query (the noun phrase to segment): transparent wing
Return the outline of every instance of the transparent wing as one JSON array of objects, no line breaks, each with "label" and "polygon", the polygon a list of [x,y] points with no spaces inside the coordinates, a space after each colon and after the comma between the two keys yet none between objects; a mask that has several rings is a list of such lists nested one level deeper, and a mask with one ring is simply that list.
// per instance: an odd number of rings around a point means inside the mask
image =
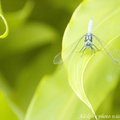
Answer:
[{"label": "transparent wing", "polygon": [[[80,39],[76,41],[70,46],[63,51],[64,52],[68,50],[66,49],[70,49],[71,50],[69,54],[69,56],[68,54],[65,60],[65,61],[69,59],[72,55],[76,49],[79,45],[79,44],[84,37],[84,34]],[[54,57],[53,62],[55,64],[59,64],[63,63],[62,56],[61,54],[63,53],[61,52],[59,53]]]},{"label": "transparent wing", "polygon": [[109,49],[105,47],[105,45],[103,43],[97,36],[93,35],[94,38],[98,41],[102,48],[109,57],[110,57],[113,62],[120,64],[120,49],[115,49],[109,48]]},{"label": "transparent wing", "polygon": [[53,62],[55,64],[60,64],[64,61],[62,61],[61,52],[59,53],[54,57]]}]

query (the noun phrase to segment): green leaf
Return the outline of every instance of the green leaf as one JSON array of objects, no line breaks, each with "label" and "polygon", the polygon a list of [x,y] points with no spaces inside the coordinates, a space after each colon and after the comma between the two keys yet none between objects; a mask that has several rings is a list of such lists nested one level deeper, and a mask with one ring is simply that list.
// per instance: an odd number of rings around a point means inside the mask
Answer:
[{"label": "green leaf", "polygon": [[68,11],[72,12],[75,8],[82,0],[75,0],[77,1],[72,0],[68,0],[64,1],[65,0],[61,0],[55,1],[57,0],[51,0],[51,2],[52,6],[56,7],[58,9],[59,7],[59,9],[63,8]]},{"label": "green leaf", "polygon": [[[32,59],[31,57],[30,60],[27,60],[25,66],[23,63],[23,67],[22,70],[17,71],[19,72],[17,78],[16,77],[16,82],[15,86],[16,94],[13,95],[12,98],[17,105],[19,106],[21,110],[25,113],[30,101],[31,101],[32,98],[37,86],[38,86],[39,83],[41,79],[44,75],[49,74],[55,69],[55,67],[52,63],[53,58],[54,54],[53,50],[53,45],[48,45],[50,46],[46,46],[43,50],[42,47],[38,52],[37,50],[38,54],[35,53],[36,51],[33,53],[33,57],[31,54]],[[47,55],[47,60],[46,58]],[[27,90],[26,88],[27,85]]]},{"label": "green leaf", "polygon": [[[0,57],[1,55],[0,61],[1,71],[4,75],[9,84],[9,86],[13,87],[14,86],[15,93],[11,95],[12,100],[17,104],[23,113],[24,113],[27,108],[27,107],[37,85],[40,79],[45,73],[49,73],[54,70],[53,64],[51,64],[53,59],[54,53],[54,47],[53,45],[58,36],[57,32],[52,28],[49,26],[45,24],[35,23],[30,23],[20,27],[14,32],[16,34],[11,34],[6,41],[2,41],[0,45]],[[28,89],[26,91],[26,85]]]},{"label": "green leaf", "polygon": [[4,34],[3,32],[1,36],[0,34],[0,38],[2,38],[2,39],[6,37],[7,37],[9,29],[8,30],[8,25],[6,20],[4,16],[3,15],[1,4],[1,0],[0,2],[0,17],[2,20],[5,26],[5,29]]},{"label": "green leaf", "polygon": [[[58,38],[58,34],[55,29],[48,25],[43,23],[33,22],[25,22],[28,17],[32,9],[33,5],[34,4],[29,1],[28,1],[23,9],[16,12],[6,14],[7,19],[10,26],[10,35],[4,41],[0,41],[0,67],[2,75],[5,77],[5,85],[7,81],[8,85],[5,89],[7,89],[7,87],[11,87],[12,89],[11,93],[10,90],[5,90],[5,92],[10,92],[9,97],[18,107],[22,113],[23,114],[24,114],[31,99],[38,82],[39,82],[41,78],[44,74],[49,73],[54,70],[53,64],[51,64],[52,62],[54,51],[54,47],[53,45]],[[3,84],[1,84],[1,88],[5,88]],[[27,91],[26,89],[26,85],[28,89]],[[29,85],[27,84],[30,83]]]},{"label": "green leaf", "polygon": [[[49,76],[46,76],[43,78],[38,86],[33,98],[28,108],[27,114],[26,115],[25,120],[63,120],[76,120],[80,119],[81,114],[86,114],[90,113],[89,109],[82,103],[74,93],[69,86],[67,79],[67,75],[65,69],[60,67],[58,67],[56,71],[53,75]],[[85,120],[87,120],[86,118]]]},{"label": "green leaf", "polygon": [[10,31],[10,33],[15,31],[16,29],[17,28],[18,28],[23,25],[24,25],[24,24],[30,15],[33,9],[34,5],[34,3],[30,0],[28,0],[25,4],[23,8],[17,11],[8,13],[5,14],[6,17],[9,25]]},{"label": "green leaf", "polygon": [[[106,54],[103,48],[101,47],[99,52],[94,53],[96,54],[91,55],[91,52],[88,48],[82,56],[80,52],[79,53],[80,50],[83,46],[83,40],[79,45],[78,42],[82,36],[86,34],[87,32],[88,23],[91,17],[93,18],[93,31],[92,29],[93,34],[97,36],[105,45],[104,47],[108,49],[111,55],[119,62],[120,62],[120,55],[119,57],[120,51],[120,38],[119,40],[120,32],[119,34],[120,28],[120,21],[120,16],[119,18],[120,10],[119,5],[120,1],[118,0],[115,3],[114,0],[109,1],[109,0],[104,1],[88,0],[84,0],[80,5],[75,11],[65,31],[65,33],[63,39],[63,43],[62,56],[63,60],[68,72],[70,86],[71,86],[73,90],[80,99],[90,108],[94,115],[95,117],[95,112],[100,104],[111,90],[114,89],[117,83],[118,77],[120,73],[119,74],[118,64],[116,64],[111,60],[110,56]],[[93,39],[94,43],[97,47],[101,45],[99,44]],[[114,54],[115,53],[111,50],[114,50],[117,49],[118,53]],[[75,46],[78,44],[77,48]]]},{"label": "green leaf", "polygon": [[0,119],[3,120],[9,120],[7,119],[16,120],[22,120],[22,117],[18,115],[17,110],[15,106],[16,105],[12,105],[14,104],[8,99],[7,94],[6,96],[4,92],[0,90],[0,111],[1,115],[0,113]]},{"label": "green leaf", "polygon": [[104,101],[103,101],[101,105],[98,109],[97,112],[99,115],[103,113],[106,113],[110,115],[119,115],[120,111],[119,107],[120,103],[119,91],[120,89],[120,80],[117,85],[116,89],[115,89],[108,94],[108,97],[107,95]]},{"label": "green leaf", "polygon": [[10,35],[6,41],[2,41],[0,45],[0,48],[2,56],[3,56],[13,53],[11,54],[16,53],[20,53],[28,51],[37,47],[42,46],[49,43],[54,43],[54,42],[58,37],[58,35],[56,31],[51,27],[47,25],[42,23],[40,24],[41,23],[37,23],[33,22],[35,23],[30,23],[25,25],[21,27],[18,28],[20,29],[16,29],[16,31]]}]

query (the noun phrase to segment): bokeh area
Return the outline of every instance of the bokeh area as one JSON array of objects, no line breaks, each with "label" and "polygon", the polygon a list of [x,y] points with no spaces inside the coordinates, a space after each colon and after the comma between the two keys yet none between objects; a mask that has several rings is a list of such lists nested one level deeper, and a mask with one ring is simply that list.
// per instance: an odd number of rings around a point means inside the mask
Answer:
[{"label": "bokeh area", "polygon": [[[3,0],[1,1],[3,13],[8,23],[9,28],[9,32],[8,36],[4,39],[0,39],[0,120],[16,120],[23,119],[37,87],[41,80],[45,75],[49,75],[53,74],[57,66],[53,64],[53,59],[56,54],[61,50],[61,43],[63,34],[69,20],[73,12],[80,2],[80,0]],[[0,33],[2,33],[4,30],[3,22],[0,18]]]},{"label": "bokeh area", "polygon": [[[96,117],[102,117],[98,120],[120,120],[120,47],[120,0],[0,0],[0,73],[0,120],[97,120]],[[87,28],[91,29],[91,34],[87,34]],[[6,28],[8,24],[9,31],[7,36]],[[92,37],[86,39],[85,34]],[[99,49],[92,48],[92,46],[93,46]],[[90,42],[90,45],[85,44]],[[60,51],[62,54],[62,60],[61,57]],[[62,63],[60,64],[53,64],[55,63]],[[80,39],[81,37],[85,39]]]}]

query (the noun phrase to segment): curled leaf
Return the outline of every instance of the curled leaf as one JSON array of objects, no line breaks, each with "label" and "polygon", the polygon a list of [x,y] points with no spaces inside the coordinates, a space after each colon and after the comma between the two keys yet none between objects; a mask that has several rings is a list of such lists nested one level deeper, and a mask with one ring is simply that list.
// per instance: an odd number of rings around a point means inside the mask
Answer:
[{"label": "curled leaf", "polygon": [[[100,103],[110,91],[110,90],[114,88],[117,82],[119,71],[117,68],[118,65],[114,64],[114,62],[111,62],[111,56],[115,58],[119,63],[120,61],[120,38],[119,40],[120,32],[119,34],[120,28],[120,16],[119,18],[120,10],[119,5],[120,1],[118,0],[115,3],[114,0],[108,1],[110,0],[102,1],[104,0],[99,1],[93,0],[84,0],[78,7],[73,14],[73,15],[65,31],[65,33],[63,39],[62,58],[66,67],[68,72],[69,82],[73,90],[76,94],[90,109],[96,118],[95,111],[94,113],[95,109],[97,109],[100,104]],[[93,31],[92,29],[93,34],[99,38],[100,38],[101,42],[96,43],[95,36],[93,39],[93,43],[99,48],[100,45],[100,51],[98,51],[94,54],[91,55],[91,50],[87,49],[84,54],[79,52],[80,50],[84,45],[84,38],[82,41],[80,38],[87,33],[88,22],[91,17],[92,15],[93,21]],[[94,90],[95,90],[97,86],[96,82],[97,83],[99,79],[101,80],[99,85],[101,85],[98,90],[95,94],[94,96],[98,96],[98,94],[103,87],[102,84],[104,83],[108,84],[109,79],[113,80],[112,81],[108,86],[104,88],[104,93],[99,100],[96,103],[91,102],[94,101],[92,94],[93,93],[94,94],[93,90],[91,83],[95,85],[96,85]],[[116,49],[118,50],[117,54],[113,54],[116,52],[112,52]],[[105,51],[106,47],[109,52],[109,54]],[[100,43],[105,43],[105,45],[103,49],[103,44]],[[115,71],[114,74],[111,72]],[[80,55],[83,54],[82,56]],[[107,77],[110,76],[112,77]],[[89,95],[89,100],[88,98]]]},{"label": "curled leaf", "polygon": [[8,30],[8,25],[6,20],[4,16],[3,15],[3,14],[1,6],[1,0],[0,2],[0,16],[3,21],[3,22],[5,26],[5,31],[1,36],[0,34],[0,38],[4,38],[7,37],[9,29]]}]

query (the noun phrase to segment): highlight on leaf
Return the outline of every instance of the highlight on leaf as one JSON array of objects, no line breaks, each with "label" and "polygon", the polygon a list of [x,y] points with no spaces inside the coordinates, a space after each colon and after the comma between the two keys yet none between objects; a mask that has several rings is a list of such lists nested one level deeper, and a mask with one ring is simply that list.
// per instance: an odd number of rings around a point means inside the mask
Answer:
[{"label": "highlight on leaf", "polygon": [[3,34],[1,36],[0,34],[0,38],[2,38],[2,39],[6,37],[7,37],[9,31],[8,26],[8,24],[4,16],[3,15],[1,4],[1,0],[0,2],[0,18],[2,19],[5,26],[5,30]]}]

